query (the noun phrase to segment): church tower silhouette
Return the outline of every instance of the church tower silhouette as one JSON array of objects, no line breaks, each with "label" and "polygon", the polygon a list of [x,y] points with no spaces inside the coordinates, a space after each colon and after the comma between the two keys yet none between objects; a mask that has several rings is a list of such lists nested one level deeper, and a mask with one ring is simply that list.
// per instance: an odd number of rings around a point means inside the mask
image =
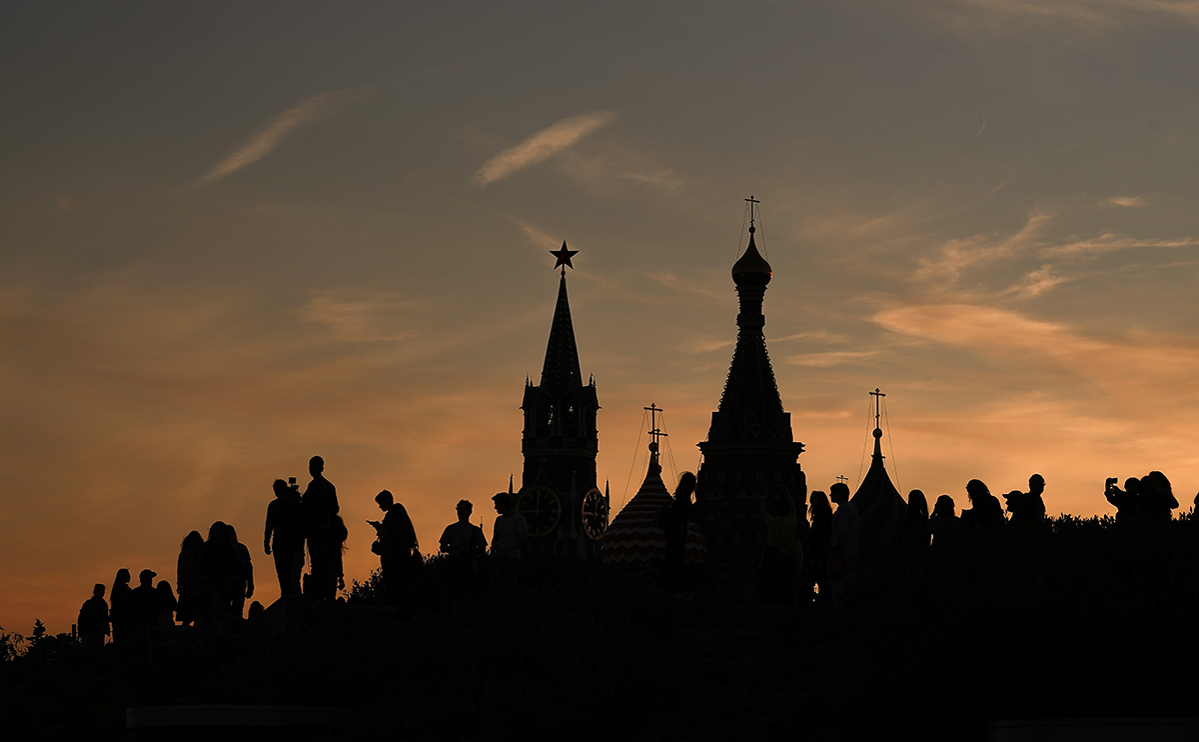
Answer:
[{"label": "church tower silhouette", "polygon": [[598,450],[597,417],[599,406],[594,378],[583,384],[567,292],[565,271],[577,251],[568,250],[565,242],[560,250],[550,252],[558,259],[555,268],[562,267],[557,299],[539,385],[527,380],[521,407],[524,413],[524,427],[522,439],[523,471],[516,508],[529,521],[529,551],[586,557],[598,555],[601,529],[587,528],[583,512],[603,508],[603,526],[607,519],[607,499],[596,488],[597,477],[596,462]]},{"label": "church tower silhouette", "polygon": [[765,343],[763,304],[765,290],[772,277],[772,268],[756,249],[753,207],[757,202],[750,197],[751,217],[748,246],[731,270],[739,299],[738,336],[726,383],[717,411],[713,413],[707,440],[698,444],[704,458],[697,475],[695,518],[707,536],[707,559],[719,587],[735,590],[747,585],[754,562],[766,542],[764,503],[782,496],[789,500],[795,513],[804,511],[807,495],[806,478],[797,460],[804,446],[793,439],[790,417],[784,410]]}]

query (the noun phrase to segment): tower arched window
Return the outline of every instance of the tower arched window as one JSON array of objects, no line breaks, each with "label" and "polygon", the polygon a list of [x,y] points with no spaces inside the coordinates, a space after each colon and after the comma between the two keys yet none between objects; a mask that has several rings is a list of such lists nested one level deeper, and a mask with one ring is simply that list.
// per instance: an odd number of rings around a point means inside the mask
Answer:
[{"label": "tower arched window", "polygon": [[561,402],[561,412],[560,429],[562,434],[568,436],[575,436],[579,434],[579,403],[576,397],[569,395]]},{"label": "tower arched window", "polygon": [[535,432],[538,437],[545,437],[551,435],[554,423],[555,411],[552,400],[547,395],[543,395],[538,398],[536,405],[535,420]]}]

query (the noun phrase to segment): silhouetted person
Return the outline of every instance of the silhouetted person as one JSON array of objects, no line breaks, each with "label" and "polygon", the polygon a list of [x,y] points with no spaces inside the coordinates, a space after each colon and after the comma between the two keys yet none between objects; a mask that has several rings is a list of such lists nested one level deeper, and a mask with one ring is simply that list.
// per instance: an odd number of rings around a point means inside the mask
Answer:
[{"label": "silhouetted person", "polygon": [[379,555],[386,602],[397,607],[398,616],[402,618],[408,615],[410,608],[407,598],[415,567],[414,558],[417,553],[418,542],[414,527],[403,505],[395,502],[393,494],[387,490],[383,490],[374,497],[377,505],[384,514],[383,521],[368,521],[376,530],[377,537],[371,551]]},{"label": "silhouetted person", "polygon": [[207,596],[204,581],[202,564],[203,536],[196,530],[189,532],[183,541],[177,563],[177,583],[178,596],[177,619],[184,626],[190,625],[203,615],[206,608]]},{"label": "silhouetted person", "polygon": [[663,530],[665,539],[665,564],[668,589],[675,590],[681,589],[684,584],[686,543],[693,507],[692,498],[696,485],[696,478],[693,473],[685,471],[681,474],[672,500],[656,514],[655,523]]},{"label": "silhouetted person", "polygon": [[471,598],[475,590],[478,572],[479,560],[486,552],[487,543],[481,528],[470,523],[470,517],[473,510],[472,504],[466,500],[460,500],[456,506],[458,520],[445,528],[440,539],[440,551],[448,557],[445,562],[447,583],[450,597],[455,600]]},{"label": "silhouetted person", "polygon": [[327,593],[332,562],[337,558],[331,552],[335,548],[331,536],[332,518],[340,512],[335,486],[324,477],[324,460],[319,456],[313,456],[309,463],[309,471],[312,478],[301,499],[301,529],[307,543],[310,563],[311,580],[317,583],[313,588],[316,594],[323,596]]},{"label": "silhouetted person", "polygon": [[995,529],[1002,526],[1006,521],[1003,508],[998,499],[991,494],[985,483],[977,479],[971,479],[966,486],[967,495],[973,508],[962,511],[961,520],[966,529],[978,531]]},{"label": "silhouetted person", "polygon": [[281,479],[276,479],[272,486],[275,499],[268,503],[264,537],[264,547],[266,555],[273,555],[281,596],[299,596],[301,592],[300,576],[304,566],[304,544],[301,526],[301,496]]},{"label": "silhouetted person", "polygon": [[943,494],[936,501],[933,512],[929,519],[929,527],[932,538],[932,547],[935,551],[942,552],[956,548],[961,542],[964,536],[964,527],[956,514],[956,506],[951,496]]},{"label": "silhouetted person", "polygon": [[216,521],[210,527],[207,539],[202,548],[202,568],[208,599],[205,623],[210,624],[218,621],[232,612],[233,597],[242,577],[241,560],[229,536],[228,527],[224,522]]},{"label": "silhouetted person", "polygon": [[930,543],[930,531],[928,505],[924,493],[918,489],[914,489],[909,492],[907,506],[901,527],[902,540],[912,548],[922,550],[928,547]]},{"label": "silhouetted person", "polygon": [[160,601],[160,595],[154,587],[153,580],[157,573],[150,569],[143,569],[139,575],[139,586],[131,591],[129,598],[131,609],[133,625],[133,631],[139,639],[144,639],[149,629],[157,623]]},{"label": "silhouetted person", "polygon": [[1042,495],[1045,487],[1045,482],[1041,474],[1033,474],[1029,479],[1029,492],[1014,491],[1006,495],[1007,510],[1011,517],[1011,522],[1019,524],[1039,524],[1043,522],[1046,514],[1046,510]]},{"label": "silhouetted person", "polygon": [[1151,522],[1169,522],[1172,517],[1172,511],[1180,506],[1173,493],[1170,482],[1162,472],[1156,470],[1141,478],[1141,507],[1146,519]]},{"label": "silhouetted person", "polygon": [[161,627],[170,627],[175,625],[175,619],[178,603],[176,596],[169,582],[161,579],[155,587],[158,600],[155,625]]},{"label": "silhouetted person", "polygon": [[130,571],[126,568],[122,568],[117,571],[110,596],[111,602],[110,618],[112,630],[113,644],[125,644],[129,639],[134,628],[134,615],[130,597],[132,590],[130,586],[131,578]]},{"label": "silhouetted person", "polygon": [[93,595],[81,607],[78,618],[78,629],[80,640],[86,650],[94,652],[103,648],[105,637],[110,634],[109,605],[104,599],[105,591],[105,586],[98,582],[93,589]]},{"label": "silhouetted person", "polygon": [[839,602],[845,596],[848,573],[856,566],[860,555],[859,548],[861,533],[861,524],[857,509],[849,500],[849,488],[844,482],[837,482],[830,486],[830,499],[838,506],[833,516],[828,569],[832,595],[834,603]]},{"label": "silhouetted person", "polygon": [[227,525],[227,531],[232,545],[237,556],[237,564],[238,568],[231,598],[231,613],[239,618],[243,617],[245,601],[253,596],[254,591],[253,570],[252,563],[248,548],[238,540],[235,528],[231,525]]},{"label": "silhouetted person", "polygon": [[807,562],[812,583],[816,586],[818,599],[823,603],[831,599],[831,588],[828,582],[828,560],[831,550],[833,512],[826,494],[822,491],[816,490],[809,495],[811,524],[809,532],[809,548],[807,554]]},{"label": "silhouetted person", "polygon": [[522,514],[515,512],[511,495],[506,492],[499,492],[492,499],[497,515],[493,530],[493,540],[491,550],[491,559],[497,579],[497,588],[501,594],[510,595],[517,591],[522,550],[528,539],[527,521]]},{"label": "silhouetted person", "polygon": [[1113,477],[1107,479],[1105,483],[1105,496],[1109,503],[1117,508],[1116,521],[1118,525],[1125,526],[1140,520],[1142,515],[1142,509],[1139,495],[1140,489],[1140,480],[1134,477],[1126,479],[1122,491],[1117,485],[1117,478]]}]

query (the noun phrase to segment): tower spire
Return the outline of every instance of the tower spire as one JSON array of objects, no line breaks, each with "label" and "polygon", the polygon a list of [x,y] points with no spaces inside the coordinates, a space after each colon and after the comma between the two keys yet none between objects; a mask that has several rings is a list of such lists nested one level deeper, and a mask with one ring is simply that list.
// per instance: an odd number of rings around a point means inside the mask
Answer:
[{"label": "tower spire", "polygon": [[563,390],[581,385],[581,372],[566,286],[566,281],[563,268],[556,305],[547,346],[540,383],[541,387],[548,390]]},{"label": "tower spire", "polygon": [[739,303],[736,345],[717,411],[713,412],[707,439],[699,444],[703,457],[697,477],[696,500],[705,506],[695,520],[707,537],[707,555],[715,571],[716,585],[735,589],[747,583],[760,550],[770,536],[762,520],[760,506],[783,496],[796,513],[806,507],[806,480],[797,459],[804,446],[793,438],[790,415],[784,410],[767,350],[764,332],[763,298],[772,277],[772,268],[759,252],[755,242],[755,209],[760,202],[753,196],[747,199],[751,215],[748,244],[734,264],[731,272]]}]

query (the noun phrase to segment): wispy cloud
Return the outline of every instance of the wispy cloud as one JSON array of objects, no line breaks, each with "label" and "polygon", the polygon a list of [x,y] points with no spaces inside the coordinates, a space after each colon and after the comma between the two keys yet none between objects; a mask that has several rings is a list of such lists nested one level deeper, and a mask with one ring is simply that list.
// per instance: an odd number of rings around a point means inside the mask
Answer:
[{"label": "wispy cloud", "polygon": [[706,297],[724,300],[728,298],[729,292],[725,289],[716,289],[709,285],[692,280],[686,279],[676,274],[672,271],[667,270],[659,273],[647,274],[649,278],[663,286],[678,292],[695,294]]},{"label": "wispy cloud", "polygon": [[1040,252],[1044,257],[1076,257],[1113,252],[1130,249],[1151,248],[1180,248],[1199,246],[1199,240],[1189,237],[1167,240],[1140,239],[1112,233],[1106,233],[1095,237],[1071,241],[1061,245],[1043,248]]},{"label": "wispy cloud", "polygon": [[[1199,348],[1192,339],[1135,333],[1109,338],[1090,336],[1064,323],[1033,319],[1014,311],[964,304],[918,304],[885,310],[874,315],[873,321],[888,330],[941,343],[968,348],[982,355],[995,356],[1021,364],[1036,364],[1065,371],[1077,378],[1096,383],[1114,399],[1124,399],[1127,407],[1173,405],[1180,396],[1199,400],[1199,388],[1194,379],[1193,369],[1199,364]],[[1162,394],[1165,389],[1172,390],[1172,395]]]},{"label": "wispy cloud", "polygon": [[953,239],[941,245],[934,256],[918,260],[919,267],[912,278],[918,280],[955,281],[968,269],[978,264],[1008,258],[1031,245],[1041,229],[1054,216],[1048,212],[1037,210],[1030,214],[1024,226],[1015,234],[998,240],[983,234],[964,239]]},{"label": "wispy cloud", "polygon": [[921,3],[922,7],[944,21],[954,30],[963,33],[981,30],[994,34],[1015,34],[1032,24],[1056,24],[1079,31],[1117,29],[1132,21],[1144,19],[1158,19],[1199,26],[1199,3],[1194,0],[1058,0],[1048,3],[1035,0],[943,0]]},{"label": "wispy cloud", "polygon": [[882,351],[833,351],[827,352],[794,355],[787,358],[786,362],[792,365],[817,368],[827,368],[842,365],[876,355]]},{"label": "wispy cloud", "polygon": [[518,171],[538,164],[555,154],[572,146],[580,140],[616,120],[618,114],[614,111],[599,111],[564,119],[533,135],[514,147],[502,151],[483,164],[477,178],[473,179],[476,185],[484,186],[509,176]]},{"label": "wispy cloud", "polygon": [[673,193],[685,184],[686,180],[672,168],[658,161],[657,157],[623,146],[612,146],[599,153],[566,152],[559,160],[559,170],[600,196],[613,197],[625,191],[629,185],[648,187],[666,194]]},{"label": "wispy cloud", "polygon": [[1106,205],[1111,205],[1129,208],[1139,208],[1147,205],[1147,199],[1138,196],[1136,197],[1112,197],[1103,202]]},{"label": "wispy cloud", "polygon": [[336,339],[345,342],[401,341],[418,335],[415,330],[398,328],[399,317],[412,306],[392,293],[378,293],[362,296],[347,296],[340,292],[331,292],[313,297],[298,310],[299,315],[305,320],[326,326],[333,331]]},{"label": "wispy cloud", "polygon": [[261,159],[279,146],[295,129],[333,113],[351,102],[363,99],[367,93],[361,88],[347,89],[322,93],[306,99],[276,116],[208,172],[193,183],[191,189],[205,187]]},{"label": "wispy cloud", "polygon": [[1007,294],[1028,297],[1036,296],[1068,280],[1065,276],[1058,273],[1052,265],[1044,265],[1038,269],[1030,272],[1021,281],[1003,293]]}]

